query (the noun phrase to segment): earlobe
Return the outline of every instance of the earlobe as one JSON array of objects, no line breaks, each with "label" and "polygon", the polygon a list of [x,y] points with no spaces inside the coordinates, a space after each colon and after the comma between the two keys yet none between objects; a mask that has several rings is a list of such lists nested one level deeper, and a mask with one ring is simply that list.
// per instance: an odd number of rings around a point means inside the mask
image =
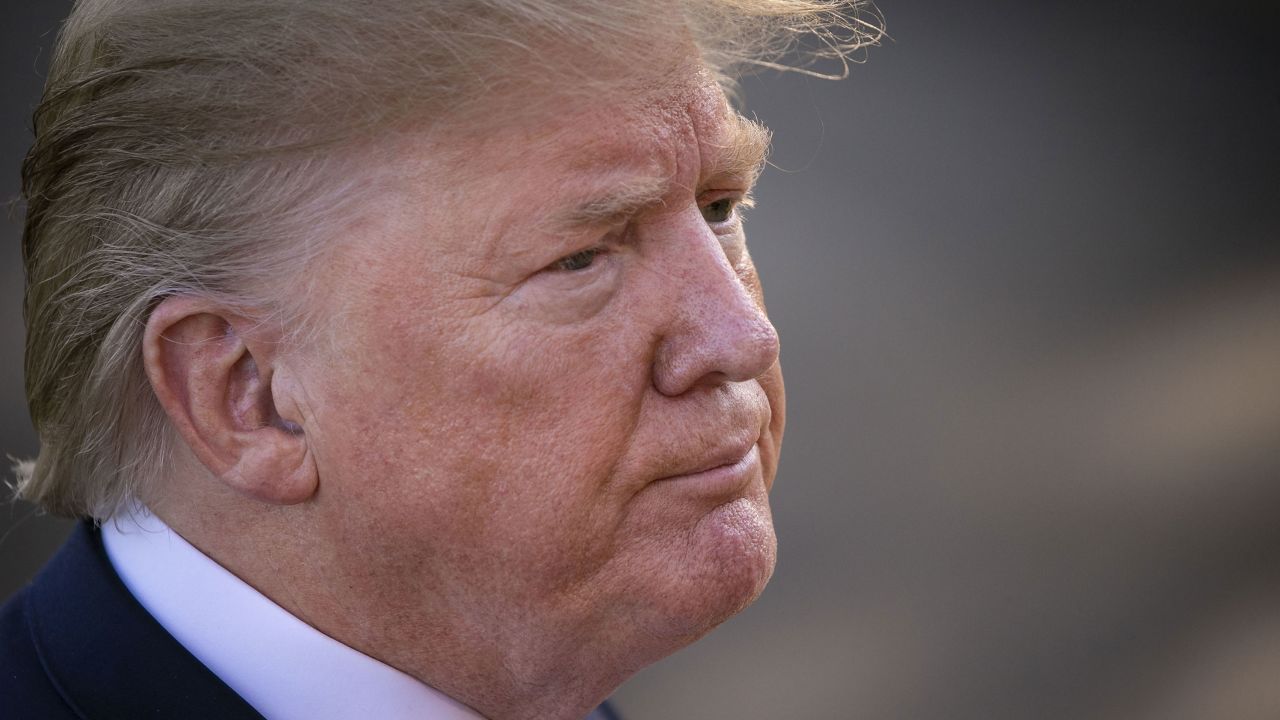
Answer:
[{"label": "earlobe", "polygon": [[[279,340],[259,323],[196,296],[172,296],[163,300],[149,316],[143,343],[144,367],[158,401],[193,454],[213,477],[235,491],[265,503],[292,504],[308,500],[317,490],[318,476],[301,417],[295,416],[297,404],[290,399],[290,390],[297,389],[279,355]],[[283,390],[276,385],[292,386]]]}]

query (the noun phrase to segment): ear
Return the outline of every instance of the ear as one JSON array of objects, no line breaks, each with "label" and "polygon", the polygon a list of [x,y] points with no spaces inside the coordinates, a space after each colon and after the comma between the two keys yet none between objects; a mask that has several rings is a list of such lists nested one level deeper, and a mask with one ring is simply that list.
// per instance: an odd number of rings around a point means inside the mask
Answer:
[{"label": "ear", "polygon": [[149,316],[142,345],[145,370],[158,401],[196,457],[217,479],[236,491],[260,501],[277,504],[301,503],[314,495],[318,487],[318,475],[300,414],[299,388],[279,354],[280,338],[258,323],[201,298],[181,295],[166,297]]}]

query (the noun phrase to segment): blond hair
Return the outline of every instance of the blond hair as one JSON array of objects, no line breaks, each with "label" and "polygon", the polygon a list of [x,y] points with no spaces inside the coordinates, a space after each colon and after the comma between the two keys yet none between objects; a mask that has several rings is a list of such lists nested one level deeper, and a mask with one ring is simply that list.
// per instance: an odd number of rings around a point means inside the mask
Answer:
[{"label": "blond hair", "polygon": [[80,0],[62,29],[43,100],[35,115],[35,142],[23,166],[27,397],[42,448],[36,461],[18,464],[17,494],[55,514],[104,518],[158,484],[172,454],[174,436],[145,376],[139,347],[149,311],[166,295],[195,292],[295,328],[307,303],[303,269],[325,252],[324,236],[345,205],[358,201],[357,188],[342,187],[343,142],[407,118],[460,117],[509,90],[535,80],[568,88],[589,86],[592,77],[549,78],[568,69],[551,67],[536,49],[574,45],[621,67],[642,67],[657,38],[683,37],[696,48],[704,65],[726,84],[744,66],[790,67],[816,73],[802,58],[834,61],[838,76],[853,52],[879,38],[878,17],[857,0],[367,0]]}]

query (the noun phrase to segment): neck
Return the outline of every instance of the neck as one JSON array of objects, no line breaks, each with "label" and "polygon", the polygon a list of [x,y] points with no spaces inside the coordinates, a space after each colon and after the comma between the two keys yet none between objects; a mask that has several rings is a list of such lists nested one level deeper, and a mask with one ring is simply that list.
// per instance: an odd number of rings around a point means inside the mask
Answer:
[{"label": "neck", "polygon": [[[520,595],[493,588],[478,595],[425,560],[415,567],[379,563],[379,550],[354,546],[341,535],[321,531],[326,526],[312,506],[266,506],[234,495],[180,499],[172,495],[150,509],[187,541],[293,615],[336,640],[412,676],[494,720],[514,720],[531,717],[572,720],[584,717],[635,671],[671,652],[667,642],[662,649],[637,647],[624,628],[588,628],[571,611],[523,598],[517,605],[509,600]],[[345,539],[339,545],[326,541],[333,536]]]}]

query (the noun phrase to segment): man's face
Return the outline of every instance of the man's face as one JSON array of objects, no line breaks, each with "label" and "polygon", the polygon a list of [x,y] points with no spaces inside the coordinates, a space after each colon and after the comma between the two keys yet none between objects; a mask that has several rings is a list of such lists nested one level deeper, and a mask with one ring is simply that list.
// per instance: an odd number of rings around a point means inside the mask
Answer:
[{"label": "man's face", "polygon": [[343,237],[319,281],[327,289],[330,338],[299,357],[311,415],[308,436],[320,473],[321,522],[346,550],[328,558],[361,595],[403,626],[368,630],[373,635],[420,627],[438,647],[450,643],[439,628],[460,624],[474,631],[470,647],[490,641],[515,653],[526,636],[562,637],[568,654],[595,642],[691,641],[756,598],[772,571],[776,549],[767,496],[774,476],[783,428],[784,402],[776,333],[768,320],[737,212],[763,156],[763,134],[730,112],[717,86],[701,78],[663,90],[588,107],[569,103],[555,121],[510,126],[481,140],[422,134],[396,141],[397,162],[377,181],[385,190]]}]

